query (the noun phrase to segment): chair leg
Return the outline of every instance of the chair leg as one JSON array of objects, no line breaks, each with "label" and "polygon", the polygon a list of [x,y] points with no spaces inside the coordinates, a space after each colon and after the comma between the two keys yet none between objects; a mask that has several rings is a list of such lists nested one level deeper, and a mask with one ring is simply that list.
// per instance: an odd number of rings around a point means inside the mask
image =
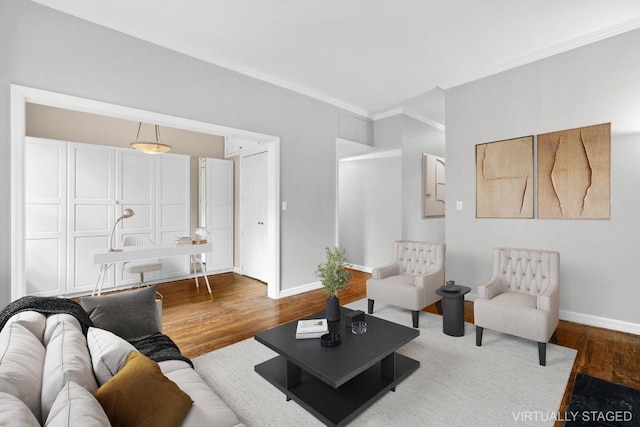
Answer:
[{"label": "chair leg", "polygon": [[435,303],[438,314],[442,315],[443,314],[442,307],[442,300],[439,300]]},{"label": "chair leg", "polygon": [[483,327],[477,326],[476,327],[476,346],[481,346],[482,342],[483,331]]},{"label": "chair leg", "polygon": [[420,312],[416,310],[413,310],[411,311],[412,315],[412,319],[414,329],[419,327],[419,314]]},{"label": "chair leg", "polygon": [[541,366],[546,366],[546,343],[542,342],[538,342],[539,362]]},{"label": "chair leg", "polygon": [[373,313],[374,305],[374,300],[372,299],[368,299],[368,314],[372,314]]},{"label": "chair leg", "polygon": [[551,337],[551,342],[555,344],[558,342],[557,335],[556,336],[556,331],[554,331]]}]

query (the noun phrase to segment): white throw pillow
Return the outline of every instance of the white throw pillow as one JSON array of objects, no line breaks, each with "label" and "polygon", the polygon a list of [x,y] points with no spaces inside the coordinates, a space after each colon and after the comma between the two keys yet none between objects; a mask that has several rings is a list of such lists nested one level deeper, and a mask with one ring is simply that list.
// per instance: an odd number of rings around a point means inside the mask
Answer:
[{"label": "white throw pillow", "polygon": [[45,349],[42,344],[29,330],[19,323],[13,323],[4,327],[0,333],[0,392],[5,392],[13,395],[26,404],[39,422],[42,418],[40,401],[43,366],[45,355]]},{"label": "white throw pillow", "polygon": [[101,386],[113,377],[122,368],[131,352],[136,351],[133,345],[109,331],[93,327],[88,329],[87,338],[87,343],[91,357],[93,370],[99,386]]},{"label": "white throw pillow", "polygon": [[70,380],[59,393],[54,402],[48,417],[45,423],[45,427],[56,427],[60,426],[65,427],[73,426],[92,427],[106,427],[111,425],[101,405],[89,391]]},{"label": "white throw pillow", "polygon": [[10,425],[25,427],[40,427],[40,424],[33,413],[31,411],[24,403],[16,397],[8,393],[0,392],[0,426],[12,426]]},{"label": "white throw pillow", "polygon": [[68,381],[72,381],[92,392],[98,388],[92,369],[91,360],[87,346],[86,338],[76,324],[64,320],[56,325],[45,353],[42,386],[41,403],[43,420],[47,419],[51,407],[59,393],[65,386]]}]

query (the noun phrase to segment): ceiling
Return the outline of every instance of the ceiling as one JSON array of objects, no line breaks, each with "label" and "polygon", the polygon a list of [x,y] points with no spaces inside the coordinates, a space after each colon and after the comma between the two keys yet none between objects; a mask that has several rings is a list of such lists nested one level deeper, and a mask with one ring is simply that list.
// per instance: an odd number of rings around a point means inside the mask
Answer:
[{"label": "ceiling", "polygon": [[129,0],[91,1],[81,0],[33,0],[38,3],[176,51],[325,101],[358,114],[376,118],[401,111],[439,123],[444,123],[444,94],[443,90],[627,31],[640,27],[640,3],[636,0],[363,0],[185,0],[177,1]]}]

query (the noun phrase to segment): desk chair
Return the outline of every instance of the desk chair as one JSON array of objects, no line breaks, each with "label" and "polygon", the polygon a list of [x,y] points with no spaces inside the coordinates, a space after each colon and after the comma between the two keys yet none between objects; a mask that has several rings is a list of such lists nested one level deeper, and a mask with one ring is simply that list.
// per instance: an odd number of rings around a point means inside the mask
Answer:
[{"label": "desk chair", "polygon": [[[123,266],[123,270],[128,273],[140,275],[140,282],[137,287],[146,286],[148,285],[144,282],[144,273],[149,272],[157,271],[162,269],[162,262],[158,259],[149,259],[145,260],[124,262]],[[138,246],[153,245],[153,243],[149,237],[145,235],[130,235],[123,238],[123,246]]]}]

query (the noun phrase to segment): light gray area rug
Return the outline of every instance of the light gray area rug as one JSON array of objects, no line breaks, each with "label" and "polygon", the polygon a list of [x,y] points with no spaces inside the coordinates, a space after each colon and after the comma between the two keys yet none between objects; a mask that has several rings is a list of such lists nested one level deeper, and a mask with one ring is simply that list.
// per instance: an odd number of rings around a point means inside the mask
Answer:
[{"label": "light gray area rug", "polygon": [[[451,337],[442,333],[442,317],[422,311],[420,315],[420,336],[400,349],[400,353],[420,361],[421,367],[396,387],[398,391],[387,393],[352,422],[351,426],[553,426],[576,355],[576,350],[551,344],[547,344],[547,367],[539,366],[537,344],[485,329],[482,347],[475,347],[475,326],[466,323],[464,337]],[[195,369],[249,426],[320,426],[324,425],[293,401],[287,402],[283,394],[254,371],[255,365],[273,357],[277,354],[252,338],[193,359]],[[408,326],[412,325],[410,311],[376,302],[375,316]],[[350,308],[366,311],[366,298],[347,305]]]}]

